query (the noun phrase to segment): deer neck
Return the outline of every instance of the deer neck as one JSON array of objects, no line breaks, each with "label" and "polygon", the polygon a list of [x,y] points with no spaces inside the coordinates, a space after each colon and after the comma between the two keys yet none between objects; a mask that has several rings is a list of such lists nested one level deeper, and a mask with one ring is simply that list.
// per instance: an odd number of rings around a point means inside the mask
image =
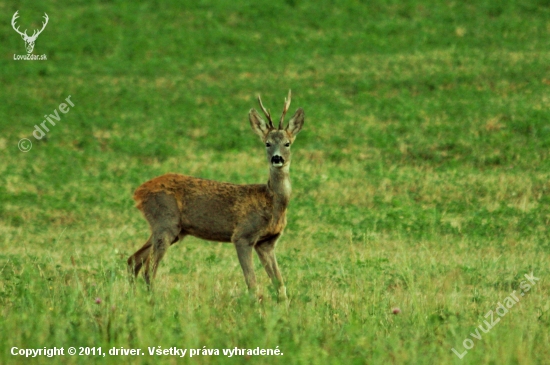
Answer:
[{"label": "deer neck", "polygon": [[281,216],[284,216],[291,196],[291,185],[290,181],[289,164],[281,168],[271,167],[270,170],[270,177],[268,183],[268,189],[273,193],[274,213],[276,222]]}]

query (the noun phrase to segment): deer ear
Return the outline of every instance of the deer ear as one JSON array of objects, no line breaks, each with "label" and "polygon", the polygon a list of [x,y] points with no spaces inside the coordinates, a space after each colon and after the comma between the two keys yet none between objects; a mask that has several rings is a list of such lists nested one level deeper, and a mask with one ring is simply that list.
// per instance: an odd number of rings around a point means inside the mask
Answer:
[{"label": "deer ear", "polygon": [[254,132],[263,140],[264,140],[268,133],[270,129],[267,123],[261,118],[259,114],[255,109],[251,109],[249,113],[249,118],[250,124]]},{"label": "deer ear", "polygon": [[304,116],[305,118],[304,112],[302,108],[299,108],[295,113],[289,122],[289,123],[285,130],[289,133],[294,137],[299,133],[302,128],[304,121]]}]

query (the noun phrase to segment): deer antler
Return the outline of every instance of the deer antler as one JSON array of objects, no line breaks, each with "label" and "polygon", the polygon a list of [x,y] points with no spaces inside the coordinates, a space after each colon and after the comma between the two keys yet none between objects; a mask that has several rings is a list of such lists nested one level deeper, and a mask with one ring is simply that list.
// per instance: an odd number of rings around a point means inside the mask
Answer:
[{"label": "deer antler", "polygon": [[278,129],[281,130],[283,129],[283,124],[285,116],[290,106],[291,100],[291,91],[289,88],[288,98],[285,98],[285,102],[281,118],[279,124]]},{"label": "deer antler", "polygon": [[18,13],[18,11],[15,11],[17,12],[13,15],[11,23],[12,26],[15,31],[22,36],[28,37],[27,33],[26,35],[26,29],[24,33],[23,34],[20,30],[19,32],[19,25],[16,29],[16,19],[19,18]]},{"label": "deer antler", "polygon": [[39,31],[34,30],[33,33],[33,35],[29,38],[37,38],[39,34],[43,31],[48,23],[49,18],[46,13],[45,14],[44,19],[45,17],[45,24],[43,21],[43,26],[41,30]]},{"label": "deer antler", "polygon": [[35,40],[38,36],[44,29],[48,23],[49,18],[45,12],[45,14],[44,19],[45,17],[45,22],[43,22],[43,26],[41,30],[37,31],[38,30],[34,30],[32,35],[30,37],[26,34],[27,29],[23,32],[19,31],[19,27],[18,25],[16,29],[16,19],[19,18],[18,11],[15,11],[17,12],[13,15],[11,23],[13,28],[15,31],[26,39]]},{"label": "deer antler", "polygon": [[274,129],[273,121],[269,112],[263,105],[260,96],[258,96],[258,100],[261,108],[263,112],[267,118],[269,122],[269,125],[271,129]]}]

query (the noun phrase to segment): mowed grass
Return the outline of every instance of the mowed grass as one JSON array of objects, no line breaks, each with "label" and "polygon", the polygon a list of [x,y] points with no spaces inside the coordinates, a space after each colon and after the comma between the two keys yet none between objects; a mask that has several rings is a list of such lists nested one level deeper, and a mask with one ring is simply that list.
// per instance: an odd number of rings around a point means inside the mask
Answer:
[{"label": "mowed grass", "polygon": [[[550,5],[547,1],[289,1],[259,2],[205,1],[149,4],[125,1],[21,2],[1,2],[3,55],[0,65],[0,311],[0,363],[210,364],[251,362],[265,364],[546,364],[550,358],[549,269]],[[148,225],[132,202],[132,191],[144,181],[170,171],[233,183],[263,183],[269,176],[262,145],[249,127],[247,114],[259,93],[273,114],[278,114],[289,87],[293,93],[292,113],[300,105],[306,111],[305,125],[293,147],[293,194],[285,233],[276,251],[289,293],[289,305],[279,304],[259,261],[255,260],[263,301],[250,302],[234,248],[229,244],[205,242],[191,237],[171,247],[161,265],[153,294],[140,278],[133,289],[126,274],[126,259],[149,238]],[[11,348],[57,347],[141,348],[143,356],[70,356],[28,359],[11,355]],[[193,349],[279,348],[283,356],[149,356],[148,347]],[[47,54],[47,62],[13,61],[13,54],[25,54],[24,43],[8,24],[17,9],[22,29],[38,27],[45,11],[51,22],[37,39],[34,54]],[[75,106],[39,142],[32,136],[33,128],[70,96]],[[520,299],[488,333],[474,331],[513,291]],[[25,154],[16,147],[21,138],[30,138],[34,147]],[[530,273],[539,279],[527,292],[522,284]],[[461,361],[451,349],[463,354],[465,338],[474,344]]]}]

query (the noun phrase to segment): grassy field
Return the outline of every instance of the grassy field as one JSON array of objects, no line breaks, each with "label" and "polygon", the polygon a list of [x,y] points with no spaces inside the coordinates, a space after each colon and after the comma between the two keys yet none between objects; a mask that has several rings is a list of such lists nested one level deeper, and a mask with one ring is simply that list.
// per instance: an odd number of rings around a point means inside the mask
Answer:
[{"label": "grassy field", "polygon": [[[177,364],[550,364],[550,260],[550,4],[549,0],[513,1],[385,1],[297,0],[144,2],[97,0],[61,2],[1,1],[0,127],[0,364]],[[293,147],[293,196],[288,215],[289,223],[276,251],[290,297],[288,305],[279,304],[259,261],[254,259],[264,301],[250,303],[234,247],[190,238],[171,247],[161,265],[153,295],[147,291],[141,277],[133,290],[126,275],[126,259],[146,241],[150,229],[131,199],[134,188],[149,179],[170,171],[233,183],[264,183],[268,177],[264,148],[250,129],[247,114],[259,94],[272,111],[279,111],[289,88],[293,93],[292,111],[303,106],[306,122]],[[15,61],[13,54],[26,54],[22,39],[9,24],[17,9],[22,30],[39,28],[45,11],[50,22],[37,40],[33,54],[47,54],[47,61]],[[142,356],[69,356],[66,349],[84,347],[142,349]],[[39,141],[32,132],[69,97],[74,105]],[[11,354],[14,349],[65,348],[65,356],[28,359]],[[236,348],[280,349],[280,356],[224,356],[222,350]],[[148,355],[149,347],[189,349],[186,357]],[[33,148],[25,153],[17,149],[20,138],[28,138]],[[202,355],[202,349],[219,349],[220,355]],[[494,327],[487,330],[492,310]],[[201,354],[189,357],[191,349]]]}]

